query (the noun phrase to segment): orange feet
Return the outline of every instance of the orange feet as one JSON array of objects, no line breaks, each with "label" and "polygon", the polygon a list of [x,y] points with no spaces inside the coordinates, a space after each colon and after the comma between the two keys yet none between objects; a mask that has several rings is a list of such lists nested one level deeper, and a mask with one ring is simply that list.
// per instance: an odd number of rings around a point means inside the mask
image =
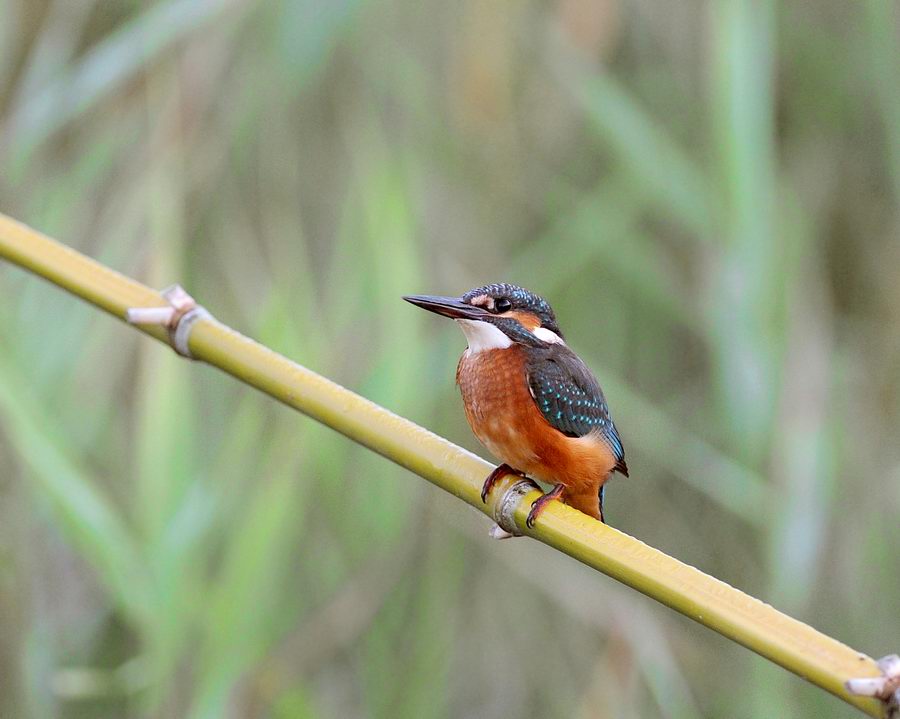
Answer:
[{"label": "orange feet", "polygon": [[527,528],[533,528],[536,520],[548,503],[559,498],[566,486],[562,484],[555,484],[551,491],[540,497],[533,504],[526,521]]},{"label": "orange feet", "polygon": [[487,497],[496,482],[503,477],[510,474],[525,477],[524,473],[511,467],[507,463],[501,464],[492,471],[485,481],[481,493],[481,499],[486,504]]}]

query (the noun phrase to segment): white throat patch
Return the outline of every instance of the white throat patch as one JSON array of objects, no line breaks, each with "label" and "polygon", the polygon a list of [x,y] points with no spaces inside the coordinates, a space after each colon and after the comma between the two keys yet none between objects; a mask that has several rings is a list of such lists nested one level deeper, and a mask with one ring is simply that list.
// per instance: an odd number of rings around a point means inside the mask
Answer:
[{"label": "white throat patch", "polygon": [[458,323],[465,335],[468,343],[469,351],[473,354],[483,351],[497,349],[504,349],[509,347],[513,344],[509,337],[496,327],[488,322],[473,320],[457,319]]}]

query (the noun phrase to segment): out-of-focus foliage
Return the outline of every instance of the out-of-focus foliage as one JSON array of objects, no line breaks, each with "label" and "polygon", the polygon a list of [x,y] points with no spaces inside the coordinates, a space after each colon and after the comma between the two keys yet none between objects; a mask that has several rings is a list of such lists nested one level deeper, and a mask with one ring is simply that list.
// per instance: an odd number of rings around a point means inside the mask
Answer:
[{"label": "out-of-focus foliage", "polygon": [[[633,477],[610,485],[606,508],[610,522],[876,656],[900,649],[900,521],[900,16],[891,0],[847,2],[549,0],[545,2],[302,0],[115,0],[0,0],[0,204],[3,210],[156,287],[179,280],[222,319],[295,359],[473,449],[452,378],[463,339],[454,327],[400,302],[403,292],[457,293],[492,279],[519,282],[550,298],[572,345],[598,371],[625,441]],[[18,270],[0,266],[0,715],[14,717],[672,717],[846,717],[848,708],[735,646],[530,541],[489,542],[486,520],[397,468],[205,367],[194,365]]]}]

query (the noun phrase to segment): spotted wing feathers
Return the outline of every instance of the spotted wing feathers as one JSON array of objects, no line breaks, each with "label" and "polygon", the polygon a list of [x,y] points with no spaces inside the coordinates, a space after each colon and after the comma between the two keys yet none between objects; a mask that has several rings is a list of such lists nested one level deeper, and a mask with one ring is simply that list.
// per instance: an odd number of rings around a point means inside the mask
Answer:
[{"label": "spotted wing feathers", "polygon": [[609,446],[618,462],[614,469],[627,476],[628,471],[624,456],[624,449],[616,428],[609,414],[609,409],[599,384],[585,364],[564,345],[552,344],[543,348],[531,350],[526,365],[527,378],[531,394],[544,417],[553,427],[568,436],[579,437],[596,431]]}]

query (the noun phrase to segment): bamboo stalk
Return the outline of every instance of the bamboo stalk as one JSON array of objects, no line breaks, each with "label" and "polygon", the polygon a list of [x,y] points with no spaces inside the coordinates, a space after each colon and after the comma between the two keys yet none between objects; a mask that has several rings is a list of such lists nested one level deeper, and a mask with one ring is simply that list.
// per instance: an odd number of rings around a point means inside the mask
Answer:
[{"label": "bamboo stalk", "polygon": [[[844,686],[848,678],[881,676],[877,662],[760,601],[613,528],[600,523],[558,502],[550,504],[533,530],[524,529],[528,509],[539,494],[535,489],[519,498],[514,517],[522,532],[637,590],[754,651],[874,717],[885,718],[885,705],[876,699],[850,695]],[[213,319],[201,319],[194,325],[189,344],[192,355],[302,412],[415,473],[490,516],[515,479],[504,478],[486,506],[480,498],[481,483],[493,466],[471,453],[270,350]],[[128,308],[165,306],[160,293],[122,275],[0,213],[0,256],[42,277],[123,320]],[[160,340],[169,342],[164,328],[145,324],[139,329]]]}]

